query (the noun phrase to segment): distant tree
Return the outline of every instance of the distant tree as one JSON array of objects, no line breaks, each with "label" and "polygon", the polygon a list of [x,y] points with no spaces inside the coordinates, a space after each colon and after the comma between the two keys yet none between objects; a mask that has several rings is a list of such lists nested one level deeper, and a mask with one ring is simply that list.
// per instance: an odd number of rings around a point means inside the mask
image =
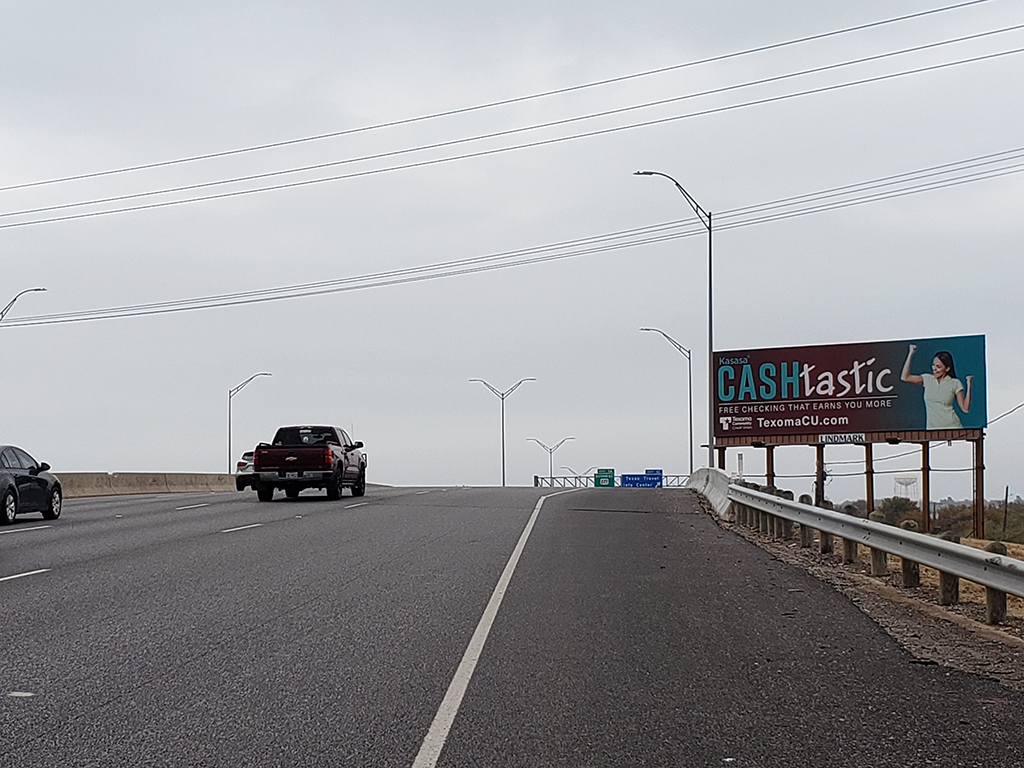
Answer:
[{"label": "distant tree", "polygon": [[892,525],[896,525],[905,519],[920,519],[920,513],[917,505],[914,500],[903,497],[890,497],[882,500],[877,510],[884,515],[885,522]]}]

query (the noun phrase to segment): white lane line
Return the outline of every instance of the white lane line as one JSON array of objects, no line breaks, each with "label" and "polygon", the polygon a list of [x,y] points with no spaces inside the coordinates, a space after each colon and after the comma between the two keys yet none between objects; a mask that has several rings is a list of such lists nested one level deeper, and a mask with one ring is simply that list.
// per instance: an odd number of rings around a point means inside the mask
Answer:
[{"label": "white lane line", "polygon": [[544,502],[548,498],[573,491],[572,489],[551,494],[540,498],[510,557],[479,622],[411,768],[434,768],[438,760],[471,679],[492,625],[513,574]]},{"label": "white lane line", "polygon": [[0,532],[0,535],[15,533],[19,533],[23,532],[40,530],[47,529],[54,526],[48,525],[41,525],[25,528],[19,528]]},{"label": "white lane line", "polygon": [[198,504],[186,506],[175,508],[175,511],[187,510],[201,508],[206,507],[211,505],[208,503],[201,503],[203,504]]},{"label": "white lane line", "polygon": [[360,503],[353,504],[349,505],[347,505],[343,508],[347,509],[350,509],[359,507],[364,506],[369,504],[369,502],[362,502]]},{"label": "white lane line", "polygon": [[38,570],[32,571],[14,575],[4,577],[0,577],[0,582],[5,581],[16,579],[28,576],[40,574],[45,573],[50,571],[52,569],[40,569]]},{"label": "white lane line", "polygon": [[430,493],[432,491],[420,491],[422,492],[418,492],[414,495],[425,495]]},{"label": "white lane line", "polygon": [[225,529],[219,532],[226,533],[240,531],[255,528],[261,527],[264,525],[261,523],[255,523],[257,524],[252,524],[233,528]]}]

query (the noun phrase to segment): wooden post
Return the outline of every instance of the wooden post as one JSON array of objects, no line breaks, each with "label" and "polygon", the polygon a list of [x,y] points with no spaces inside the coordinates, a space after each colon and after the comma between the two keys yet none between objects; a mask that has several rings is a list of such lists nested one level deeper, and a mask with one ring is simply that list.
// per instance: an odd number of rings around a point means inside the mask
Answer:
[{"label": "wooden post", "polygon": [[[819,552],[823,554],[832,553],[834,550],[833,538],[832,534],[819,530]],[[823,500],[816,506],[826,509],[832,509],[833,505],[830,501]]]},{"label": "wooden post", "polygon": [[[986,586],[986,623],[992,625],[1002,623],[1007,618],[1007,593]],[[1004,543],[994,541],[985,546],[985,551],[999,555],[1007,555],[1007,548]]]},{"label": "wooden post", "polygon": [[718,458],[718,468],[724,472],[726,468],[726,448],[723,446],[716,447]]},{"label": "wooden post", "polygon": [[[959,603],[959,577],[939,571],[939,582],[938,605],[951,605]],[[940,535],[941,539],[954,542],[959,543],[960,537],[947,532]]]},{"label": "wooden post", "polygon": [[765,445],[766,455],[766,484],[769,486],[775,486],[774,449],[775,445]]},{"label": "wooden post", "polygon": [[[808,548],[812,546],[813,540],[813,531],[806,524],[800,523],[800,548]],[[810,495],[806,494],[802,494],[799,499],[799,503],[809,505],[812,503],[812,499]]]},{"label": "wooden post", "polygon": [[[872,576],[880,576],[887,575],[888,571],[887,564],[887,553],[879,549],[873,547],[870,548],[871,564],[870,572]],[[879,512],[874,512],[869,515],[869,519],[875,522],[884,523],[884,515]]]},{"label": "wooden post", "polygon": [[922,482],[921,501],[922,523],[921,532],[930,534],[931,528],[930,491],[930,445],[928,441],[921,443],[922,455]]},{"label": "wooden post", "polygon": [[[904,557],[901,558],[902,586],[906,588],[913,588],[920,587],[920,568],[919,564]],[[900,527],[906,530],[913,531],[917,529],[917,524],[911,520],[907,520],[902,523]]]}]

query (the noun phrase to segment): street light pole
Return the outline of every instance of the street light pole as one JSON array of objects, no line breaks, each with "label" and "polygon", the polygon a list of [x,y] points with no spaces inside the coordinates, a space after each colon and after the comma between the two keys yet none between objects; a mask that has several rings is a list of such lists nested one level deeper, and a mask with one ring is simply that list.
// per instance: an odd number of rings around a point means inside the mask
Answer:
[{"label": "street light pole", "polygon": [[248,384],[256,378],[262,376],[272,376],[272,373],[258,373],[251,376],[240,384],[229,390],[228,395],[228,474],[232,473],[233,452],[232,451],[232,401],[234,396],[239,392]]},{"label": "street light pole", "polygon": [[46,291],[45,286],[23,290],[14,296],[11,300],[0,312],[0,321],[2,321],[6,316],[20,296],[30,292],[41,292]]},{"label": "street light pole", "polygon": [[484,380],[476,378],[468,380],[471,382],[477,382],[481,383],[485,386],[501,400],[501,445],[502,467],[502,488],[506,485],[505,431],[505,399],[520,386],[527,381],[537,381],[532,377],[528,377],[521,380],[504,392],[500,391]]},{"label": "street light pole", "polygon": [[574,440],[576,437],[565,437],[551,448],[536,438],[528,438],[529,441],[535,442],[543,448],[549,453],[549,485],[553,486],[553,453],[568,440]]},{"label": "street light pole", "polygon": [[714,467],[714,385],[713,336],[713,278],[712,241],[712,212],[704,210],[686,190],[672,177],[664,173],[653,171],[636,171],[634,175],[651,176],[661,176],[671,181],[686,200],[708,232],[708,344],[708,464],[709,468]]},{"label": "street light pole", "polygon": [[656,332],[660,334],[676,348],[686,358],[688,369],[688,407],[689,411],[688,415],[689,437],[688,449],[689,461],[689,474],[692,475],[694,470],[693,465],[693,410],[692,387],[692,367],[691,350],[684,347],[662,330],[655,328],[640,328],[639,331],[647,331]]}]

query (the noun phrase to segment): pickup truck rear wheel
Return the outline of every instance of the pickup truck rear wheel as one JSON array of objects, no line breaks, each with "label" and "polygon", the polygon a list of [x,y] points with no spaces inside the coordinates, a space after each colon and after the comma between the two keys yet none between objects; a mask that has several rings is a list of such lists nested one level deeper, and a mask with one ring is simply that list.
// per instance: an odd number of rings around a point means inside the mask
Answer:
[{"label": "pickup truck rear wheel", "polygon": [[342,488],[339,476],[335,472],[325,484],[328,500],[337,500],[341,498],[342,492]]},{"label": "pickup truck rear wheel", "polygon": [[366,484],[365,467],[360,470],[359,476],[356,482],[352,487],[352,495],[360,497],[365,494]]},{"label": "pickup truck rear wheel", "polygon": [[274,493],[274,487],[259,486],[257,489],[258,500],[262,502],[272,501]]}]

